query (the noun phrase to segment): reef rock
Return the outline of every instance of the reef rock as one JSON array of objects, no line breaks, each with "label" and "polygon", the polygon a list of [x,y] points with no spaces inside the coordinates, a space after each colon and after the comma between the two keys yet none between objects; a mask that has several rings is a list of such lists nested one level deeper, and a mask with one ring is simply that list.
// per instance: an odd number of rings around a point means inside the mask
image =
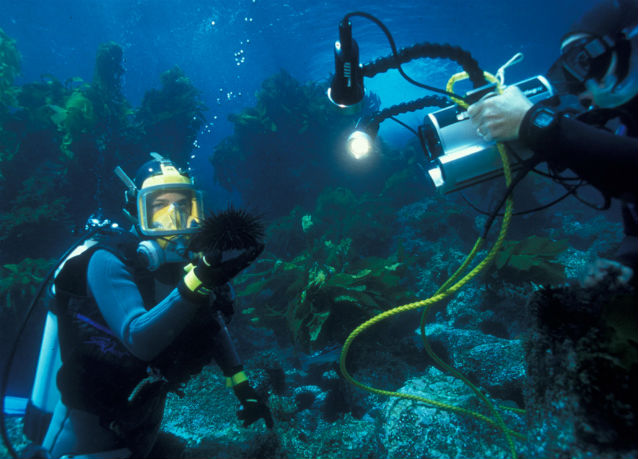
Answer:
[{"label": "reef rock", "polygon": [[590,288],[576,287],[549,288],[540,290],[529,300],[530,332],[526,345],[526,359],[529,380],[525,390],[528,430],[527,456],[531,457],[612,458],[634,458],[638,456],[637,426],[636,415],[638,411],[638,327],[635,292],[632,287],[618,284],[609,276],[602,282]]},{"label": "reef rock", "polygon": [[520,340],[511,340],[503,339],[474,330],[456,329],[437,324],[428,325],[426,332],[430,343],[435,351],[446,350],[439,355],[475,383],[480,385],[494,395],[507,400],[511,400],[520,404],[522,400],[522,389],[526,375],[524,363],[524,352]]},{"label": "reef rock", "polygon": [[[381,440],[389,458],[404,457],[450,458],[467,457],[487,457],[496,459],[510,457],[504,438],[497,428],[487,423],[465,415],[452,412],[417,401],[397,398],[390,398],[383,407]],[[487,411],[474,394],[464,383],[431,367],[424,376],[408,380],[399,392],[416,395],[473,411],[478,411],[487,416]],[[509,413],[502,413],[505,423],[512,425],[516,422]]]}]

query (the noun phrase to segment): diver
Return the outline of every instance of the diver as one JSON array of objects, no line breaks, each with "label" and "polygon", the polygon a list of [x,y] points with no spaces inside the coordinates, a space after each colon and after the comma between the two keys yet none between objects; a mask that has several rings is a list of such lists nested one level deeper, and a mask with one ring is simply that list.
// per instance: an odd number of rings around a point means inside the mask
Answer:
[{"label": "diver", "polygon": [[634,0],[603,0],[573,25],[562,39],[559,58],[549,71],[548,77],[556,87],[578,97],[579,102],[589,110],[577,119],[553,109],[542,102],[534,104],[515,86],[510,86],[501,94],[490,93],[467,109],[479,136],[488,141],[506,142],[519,139],[553,170],[560,171],[569,168],[600,191],[607,200],[614,198],[621,200],[625,237],[616,256],[617,261],[599,259],[586,281],[586,285],[602,278],[607,271],[615,271],[622,282],[628,282],[636,271],[638,262],[638,215],[636,209],[638,189],[638,96],[638,2]]},{"label": "diver", "polygon": [[263,418],[269,429],[274,425],[269,408],[250,384],[226,326],[232,315],[234,294],[229,281],[257,258],[263,249],[263,244],[257,243],[242,250],[205,252],[189,265],[186,257],[188,243],[202,219],[202,199],[191,178],[166,159],[152,152],[154,159],[144,164],[132,181],[119,167],[116,172],[128,187],[124,211],[135,224],[130,231],[109,228],[92,237],[66,259],[55,276],[55,308],[62,365],[56,375],[60,397],[42,445],[51,458],[81,455],[87,457],[146,458],[156,441],[168,392],[180,393],[186,381],[214,359],[242,405],[238,416],[245,426]]}]

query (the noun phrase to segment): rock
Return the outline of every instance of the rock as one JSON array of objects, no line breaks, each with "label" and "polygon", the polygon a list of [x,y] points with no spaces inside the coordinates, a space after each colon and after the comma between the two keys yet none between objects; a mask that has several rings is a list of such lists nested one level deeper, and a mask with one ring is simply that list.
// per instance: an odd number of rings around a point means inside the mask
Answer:
[{"label": "rock", "polygon": [[522,343],[518,340],[507,340],[484,334],[476,330],[467,330],[450,328],[440,324],[431,324],[426,327],[427,338],[434,350],[438,353],[438,349],[444,349],[446,355],[439,355],[443,360],[458,370],[472,381],[484,388],[491,394],[505,400],[512,400],[518,404],[522,403],[522,387],[526,376]]},{"label": "rock", "polygon": [[[506,458],[510,454],[502,435],[495,427],[467,415],[459,414],[417,401],[391,397],[382,408],[382,429],[381,440],[387,452],[385,457],[390,458],[402,457],[453,458],[465,457]],[[416,395],[454,406],[487,414],[486,410],[471,390],[461,381],[445,374],[431,367],[424,376],[408,380],[399,392]],[[508,413],[503,413],[504,422],[512,424],[514,420]]]},{"label": "rock", "polygon": [[638,411],[638,346],[635,293],[631,287],[616,284],[609,278],[592,288],[572,287],[540,289],[529,301],[530,335],[525,346],[529,380],[524,392],[528,427],[527,456],[532,457],[613,458],[634,458],[638,456],[637,424],[636,415]]}]

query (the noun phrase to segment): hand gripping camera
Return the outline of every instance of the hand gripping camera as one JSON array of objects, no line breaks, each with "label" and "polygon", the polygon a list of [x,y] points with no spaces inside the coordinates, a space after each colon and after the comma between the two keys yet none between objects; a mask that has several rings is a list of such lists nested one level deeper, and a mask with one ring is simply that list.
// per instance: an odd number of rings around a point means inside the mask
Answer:
[{"label": "hand gripping camera", "polygon": [[[332,102],[342,107],[358,104],[364,97],[364,77],[370,78],[389,69],[397,69],[403,78],[412,84],[448,97],[431,95],[387,108],[359,121],[357,129],[348,139],[348,148],[356,159],[364,158],[370,151],[380,124],[389,118],[397,121],[396,115],[430,107],[444,107],[427,115],[418,130],[418,136],[426,156],[429,160],[426,174],[439,192],[448,193],[474,185],[498,176],[504,172],[495,142],[487,142],[477,134],[465,110],[456,105],[450,105],[450,97],[471,104],[495,88],[495,84],[488,84],[484,72],[470,53],[458,47],[446,44],[422,43],[398,50],[387,27],[374,16],[361,12],[352,12],[345,15],[339,25],[339,40],[334,44],[335,72],[327,93]],[[463,96],[418,82],[407,76],[400,65],[417,58],[446,58],[457,62],[464,70],[475,89]],[[363,65],[359,64],[359,46],[352,36],[352,29],[349,19],[356,16],[364,17],[376,23],[385,32],[393,54]],[[514,84],[534,103],[552,97],[554,91],[548,80],[540,75]],[[510,162],[513,170],[519,169],[525,160],[532,156],[532,152],[517,142],[508,142]],[[497,72],[520,60],[521,56],[515,56]]]},{"label": "hand gripping camera", "polygon": [[[429,162],[427,169],[428,175],[437,190],[442,193],[448,193],[462,189],[502,175],[503,166],[494,141],[488,142],[478,135],[468,116],[467,112],[456,105],[453,105],[431,113],[426,116],[420,133]],[[554,96],[553,88],[544,76],[536,76],[514,84],[534,103]],[[532,156],[532,151],[524,147],[518,141],[509,142],[511,152],[510,157],[512,170],[519,169],[523,162]],[[478,93],[479,98],[484,94]],[[469,93],[466,97],[473,96]]]}]

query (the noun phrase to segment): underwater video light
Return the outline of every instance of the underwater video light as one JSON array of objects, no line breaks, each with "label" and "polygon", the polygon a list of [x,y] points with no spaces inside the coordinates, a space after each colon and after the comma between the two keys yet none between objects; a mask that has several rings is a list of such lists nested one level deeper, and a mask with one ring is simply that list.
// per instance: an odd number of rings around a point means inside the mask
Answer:
[{"label": "underwater video light", "polygon": [[[506,68],[520,61],[523,55],[517,54],[498,70],[495,77],[483,71],[470,53],[457,46],[434,43],[418,43],[399,50],[388,28],[377,18],[365,12],[355,11],[346,14],[339,24],[339,40],[335,44],[335,75],[327,92],[332,102],[343,107],[360,102],[364,95],[363,77],[370,78],[395,68],[408,83],[437,94],[397,104],[372,113],[366,113],[362,104],[362,117],[347,141],[347,150],[359,161],[371,154],[380,124],[390,119],[405,127],[417,136],[429,162],[426,175],[437,190],[443,193],[449,193],[502,175],[503,168],[496,142],[488,142],[479,136],[473,126],[465,108],[504,84],[504,72]],[[392,53],[363,65],[359,64],[359,48],[352,35],[351,17],[363,17],[377,24],[387,37]],[[445,58],[457,62],[465,72],[453,75],[445,89],[434,87],[411,78],[402,70],[402,64],[424,58]],[[554,90],[544,77],[537,76],[514,84],[534,103],[554,96]],[[519,142],[508,142],[510,161],[513,170],[520,169],[533,155],[532,151],[523,147]],[[398,119],[397,115],[437,106],[437,110],[428,114],[421,125],[414,129]],[[452,92],[454,83],[465,78],[471,82],[473,89],[462,95]],[[487,76],[491,77],[488,84]]]},{"label": "underwater video light", "polygon": [[[483,72],[469,53],[459,48],[444,44],[428,43],[417,44],[398,51],[390,31],[379,19],[365,12],[356,11],[346,14],[339,23],[339,39],[334,46],[335,74],[326,93],[330,101],[342,108],[362,102],[364,95],[364,76],[369,78],[392,69],[397,69],[402,77],[411,84],[446,96],[426,96],[416,100],[399,104],[371,114],[364,114],[361,121],[366,127],[352,134],[347,141],[348,149],[355,158],[360,159],[370,154],[380,124],[390,118],[406,127],[408,126],[396,119],[396,115],[421,109],[430,106],[443,107],[449,104],[449,97],[453,97],[457,100],[464,100],[463,96],[416,81],[405,74],[400,64],[421,58],[448,58],[458,62],[467,73],[475,87],[485,84]],[[392,52],[389,56],[379,59],[362,66],[359,61],[359,47],[353,36],[350,18],[356,16],[366,18],[379,26],[386,36]],[[416,130],[408,128],[416,134]]]},{"label": "underwater video light", "polygon": [[369,134],[362,130],[356,130],[348,137],[347,142],[347,148],[351,155],[356,159],[361,159],[367,157],[372,150],[373,142],[373,138]]},{"label": "underwater video light", "polygon": [[359,62],[359,49],[357,43],[352,37],[352,27],[349,20],[345,19],[339,23],[339,40],[335,42],[334,50],[335,62],[335,74],[327,93],[330,100],[338,106],[343,107],[353,105],[361,101],[364,95],[363,78],[362,68]]}]

